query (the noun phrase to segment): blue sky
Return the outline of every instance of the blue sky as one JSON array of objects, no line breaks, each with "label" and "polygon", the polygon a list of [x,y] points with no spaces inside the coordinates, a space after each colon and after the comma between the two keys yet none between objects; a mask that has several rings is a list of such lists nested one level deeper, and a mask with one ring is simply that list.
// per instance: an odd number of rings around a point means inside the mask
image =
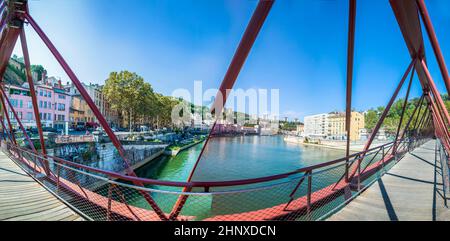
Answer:
[{"label": "blue sky", "polygon": [[[178,88],[193,89],[194,80],[203,80],[203,88],[218,88],[246,26],[256,5],[257,0],[64,0],[30,0],[30,12],[63,55],[81,80],[87,83],[103,83],[111,71],[130,70],[144,77],[156,91],[168,95]],[[301,119],[306,115],[345,109],[345,83],[348,13],[348,0],[279,0],[276,1],[236,83],[235,88],[275,88],[280,90],[280,111],[282,116],[297,117]],[[407,49],[388,1],[359,0],[357,8],[356,43],[353,106],[358,110],[385,105],[410,61]],[[446,0],[427,0],[427,4],[444,56],[450,65],[450,2]],[[29,27],[27,31],[32,64],[43,64],[50,74],[68,81],[67,76]],[[426,49],[431,72],[440,90],[444,92],[444,84],[427,38]],[[421,94],[417,78],[413,87],[413,97]],[[20,48],[16,48],[15,53],[21,55]]]}]

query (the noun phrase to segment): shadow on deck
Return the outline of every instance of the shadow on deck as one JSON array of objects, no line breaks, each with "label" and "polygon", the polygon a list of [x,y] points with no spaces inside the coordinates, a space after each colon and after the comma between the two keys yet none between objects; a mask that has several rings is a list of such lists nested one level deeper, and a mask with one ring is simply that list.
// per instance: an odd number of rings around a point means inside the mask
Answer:
[{"label": "shadow on deck", "polygon": [[345,220],[368,220],[383,221],[422,220],[427,221],[446,220],[450,220],[450,211],[446,206],[446,199],[442,183],[443,178],[441,164],[439,158],[436,153],[436,141],[433,140],[426,143],[412,152],[407,154],[380,179],[343,208],[328,219],[332,221]]}]

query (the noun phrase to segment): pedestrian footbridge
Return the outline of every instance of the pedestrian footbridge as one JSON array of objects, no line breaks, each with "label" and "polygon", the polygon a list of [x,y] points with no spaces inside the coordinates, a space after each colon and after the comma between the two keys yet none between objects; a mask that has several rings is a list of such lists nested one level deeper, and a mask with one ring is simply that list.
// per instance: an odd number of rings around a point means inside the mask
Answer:
[{"label": "pedestrian footbridge", "polygon": [[[1,122],[2,138],[0,160],[0,220],[82,220],[81,216],[89,220],[231,220],[396,220],[449,220],[446,202],[449,187],[450,115],[430,73],[424,49],[421,21],[433,47],[447,91],[450,95],[450,78],[424,0],[411,1],[395,0],[389,1],[409,52],[410,62],[371,133],[362,152],[350,154],[350,137],[347,141],[347,154],[342,158],[280,174],[249,179],[222,181],[192,181],[197,165],[216,126],[216,121],[186,182],[157,180],[137,177],[123,146],[103,115],[63,56],[30,14],[27,0],[0,0],[0,77],[3,75],[19,38],[21,44],[39,138],[40,149],[32,141],[4,87],[0,86],[0,102],[3,112]],[[47,151],[31,72],[30,61],[24,27],[30,25],[64,70],[104,130],[123,162],[124,172],[117,173],[70,161],[50,155]],[[221,113],[226,102],[226,90],[232,89],[256,39],[273,5],[274,0],[259,0],[216,95],[225,97],[216,99],[211,112]],[[408,85],[399,122],[392,142],[374,148],[372,144],[384,122],[405,83]],[[347,61],[346,126],[348,130],[351,125],[353,64],[356,11],[356,0],[351,0],[349,6],[349,27]],[[409,100],[412,82],[416,73],[423,92],[418,101]],[[23,142],[19,142],[10,120],[11,115],[15,119],[23,137]],[[411,115],[407,114],[409,106],[414,108]],[[62,143],[72,141],[60,139]]]},{"label": "pedestrian footbridge", "polygon": [[[355,220],[450,220],[450,212],[446,205],[449,186],[448,156],[440,140],[419,141],[416,146],[403,141],[395,155],[389,154],[393,148],[392,144],[377,147],[364,154],[356,153],[346,172],[345,165],[345,158],[302,169],[285,175],[270,177],[265,180],[245,180],[228,182],[188,183],[175,183],[135,178],[106,172],[94,174],[101,171],[96,169],[83,170],[84,166],[49,157],[41,160],[50,163],[51,174],[47,176],[43,167],[32,151],[9,145],[0,154],[0,220],[165,220],[170,220],[169,215],[171,209],[164,206],[167,202],[174,206],[178,196],[185,196],[188,201],[185,208],[174,220],[322,220],[340,221]],[[138,181],[184,187],[202,186],[203,191],[171,192],[136,186],[105,178],[99,175],[113,175],[117,180]],[[132,199],[139,196],[148,197],[155,207],[138,205]],[[219,185],[238,186],[237,190],[223,192],[213,189]],[[343,179],[346,173],[350,175],[355,170],[355,175],[349,182]],[[361,159],[360,170],[352,169]],[[259,184],[256,188],[248,187],[253,183]]]},{"label": "pedestrian footbridge", "polygon": [[426,143],[422,146],[411,152],[406,154],[402,159],[378,180],[358,196],[340,211],[329,218],[329,220],[337,221],[346,220],[344,221],[364,220],[387,221],[385,220],[398,221],[421,220],[425,221],[446,220],[450,220],[450,212],[446,205],[446,198],[448,186],[443,185],[443,178],[447,178],[448,166],[441,164],[438,145],[435,140]]},{"label": "pedestrian footbridge", "polygon": [[19,220],[26,221],[30,220],[51,221],[77,221],[84,219],[75,212],[31,177],[6,155],[0,151],[0,220]]}]

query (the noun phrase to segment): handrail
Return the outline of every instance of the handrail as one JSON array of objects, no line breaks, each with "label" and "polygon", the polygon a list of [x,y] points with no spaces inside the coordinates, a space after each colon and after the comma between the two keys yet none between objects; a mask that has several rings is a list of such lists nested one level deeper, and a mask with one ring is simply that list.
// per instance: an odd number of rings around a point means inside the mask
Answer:
[{"label": "handrail", "polygon": [[[284,173],[265,177],[239,180],[207,182],[180,182],[157,180],[124,175],[111,171],[107,171],[43,154],[14,144],[6,142],[5,152],[20,162],[37,177],[46,179],[41,168],[35,164],[42,162],[50,164],[52,176],[47,184],[52,188],[56,189],[56,194],[62,191],[75,194],[87,200],[81,203],[76,202],[76,208],[93,207],[85,214],[93,220],[122,220],[122,218],[133,220],[167,220],[167,210],[172,207],[172,196],[193,196],[199,200],[208,195],[220,195],[242,193],[250,195],[255,191],[264,190],[283,190],[283,194],[290,200],[282,199],[271,201],[266,204],[257,205],[258,209],[252,206],[247,208],[203,217],[203,213],[196,212],[186,213],[178,218],[179,213],[168,220],[189,220],[199,218],[207,220],[234,220],[257,212],[260,220],[284,220],[285,218],[294,220],[293,216],[303,216],[308,220],[314,219],[315,211],[318,207],[330,204],[337,196],[346,195],[345,188],[357,188],[351,183],[340,183],[340,180],[336,182],[341,184],[338,188],[332,187],[335,180],[320,180],[321,173],[335,173],[337,178],[344,167],[349,156]],[[130,203],[138,193],[145,193],[149,195],[156,193],[155,205],[162,213],[157,215],[152,210],[135,203]],[[358,194],[368,184],[363,181],[373,174],[372,170],[379,170],[384,169],[384,161],[382,157],[381,164],[377,163],[370,171],[361,173],[358,177]],[[394,143],[390,142],[371,149],[350,155],[354,163],[363,153],[367,155],[378,154],[386,148],[392,148]],[[173,190],[167,190],[141,185],[133,185],[137,182],[144,184],[148,184],[190,188],[189,191]],[[237,189],[217,190],[210,190],[210,187],[236,186],[256,183],[265,185],[243,186]],[[409,138],[404,138],[398,150],[409,150]],[[417,140],[416,145],[424,142],[427,138]],[[192,191],[192,187],[200,187],[199,191]],[[298,196],[296,194],[302,184],[303,186]],[[280,181],[267,183],[264,182],[278,180]],[[302,176],[296,174],[304,172]],[[238,215],[232,217],[228,214]],[[320,216],[325,216],[319,212]]]},{"label": "handrail", "polygon": [[296,170],[284,173],[257,178],[243,179],[227,181],[196,181],[184,182],[160,180],[145,178],[131,176],[87,166],[82,164],[71,162],[58,157],[51,156],[47,154],[45,158],[42,157],[42,153],[38,153],[31,150],[8,143],[6,143],[16,149],[42,159],[49,159],[50,158],[59,163],[68,165],[74,167],[79,168],[109,176],[109,177],[131,182],[142,182],[143,184],[179,187],[189,187],[187,188],[200,187],[206,188],[215,187],[225,187],[247,185],[266,182],[273,181],[289,177],[296,174],[308,172],[324,167],[333,165],[341,162],[345,162],[346,160],[359,155],[368,153],[373,151],[394,144],[390,142],[361,152],[355,153],[347,157],[344,157],[330,161],[306,167],[300,168]]},{"label": "handrail", "polygon": [[437,146],[435,151],[440,153],[435,153],[440,156],[439,157],[440,162],[442,171],[441,173],[444,193],[443,191],[444,198],[445,197],[449,194],[450,188],[450,170],[449,159],[449,155],[444,145],[441,140],[437,137]]}]

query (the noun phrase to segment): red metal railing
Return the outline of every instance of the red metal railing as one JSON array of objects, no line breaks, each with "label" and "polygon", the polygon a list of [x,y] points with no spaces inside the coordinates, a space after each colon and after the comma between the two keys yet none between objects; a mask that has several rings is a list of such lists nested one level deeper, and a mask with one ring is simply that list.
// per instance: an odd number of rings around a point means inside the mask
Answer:
[{"label": "red metal railing", "polygon": [[[363,169],[353,182],[343,182],[339,177],[345,174],[346,157],[281,174],[249,179],[226,181],[192,182],[180,182],[157,180],[124,175],[79,164],[48,155],[44,156],[39,153],[7,142],[8,154],[13,158],[32,175],[85,215],[94,220],[162,220],[151,207],[140,202],[132,201],[143,197],[138,193],[144,192],[151,196],[164,212],[169,212],[180,196],[190,197],[178,219],[213,220],[266,220],[270,219],[293,220],[315,220],[331,214],[330,210],[334,211],[360,192],[367,183],[380,176],[380,171],[387,166],[393,164],[392,160],[400,159],[404,153],[427,140],[427,138],[418,140],[406,139],[399,142],[396,154],[391,153],[393,142],[382,145],[363,152],[352,154],[350,164],[362,159]],[[42,161],[50,164],[51,170],[50,176],[43,175]],[[220,212],[206,215],[201,213],[205,210],[209,210],[213,206],[219,206]],[[214,200],[211,205],[205,202],[205,195]],[[256,203],[252,203],[252,199],[259,196],[265,197]],[[241,200],[241,204],[234,206],[233,197]],[[146,187],[127,184],[137,182],[142,183]],[[350,197],[340,200],[347,192],[351,192]],[[188,188],[193,191],[188,192],[182,191],[181,188]]]},{"label": "red metal railing", "polygon": [[[0,74],[2,76],[18,38],[20,35],[25,59],[27,79],[32,90],[33,84],[30,77],[30,64],[23,25],[26,21],[30,24],[60,64],[87,103],[113,143],[122,158],[128,175],[105,171],[70,162],[46,154],[41,127],[38,125],[39,134],[42,147],[42,153],[37,152],[33,144],[29,139],[13,107],[0,85],[1,99],[3,107],[8,104],[32,150],[17,146],[8,114],[4,110],[8,125],[10,142],[7,146],[10,155],[32,175],[50,189],[55,190],[61,198],[69,202],[94,219],[159,220],[188,219],[224,220],[307,219],[318,219],[317,212],[322,217],[346,202],[375,178],[386,165],[390,165],[408,150],[424,141],[423,137],[430,136],[430,126],[446,150],[450,150],[450,117],[426,65],[418,9],[428,33],[448,91],[450,92],[447,69],[425,5],[423,0],[411,1],[389,0],[411,55],[411,62],[370,137],[363,152],[349,155],[349,143],[347,143],[347,155],[343,158],[282,174],[252,179],[217,182],[192,182],[189,177],[188,182],[172,182],[140,178],[135,175],[125,155],[125,150],[76,76],[63,57],[29,13],[26,0],[0,0],[1,21],[0,26]],[[411,78],[406,97],[408,99],[414,69],[416,71],[424,92],[419,104],[419,108],[413,130],[422,130],[421,135],[414,134],[404,139],[415,113],[410,118],[401,135],[400,130],[405,112],[406,102],[403,107],[402,116],[394,142],[370,149],[371,144],[405,81],[407,76],[411,71]],[[250,21],[222,82],[216,101],[212,109],[219,114],[226,101],[225,91],[232,88],[271,9],[274,0],[260,0]],[[347,132],[350,124],[351,96],[356,9],[356,0],[350,0],[349,15],[349,43],[347,55],[347,77],[346,124]],[[188,207],[211,207],[211,213],[193,212]],[[147,187],[148,185],[184,189],[173,191],[161,190]],[[39,112],[34,95],[32,95],[35,114]],[[202,155],[203,149],[191,173],[191,177]],[[422,115],[421,110],[424,102],[427,110]],[[159,196],[167,197],[167,200],[157,200]],[[242,199],[239,195],[244,195],[247,199]],[[132,182],[133,186],[123,182]],[[211,198],[209,203],[205,196]],[[4,132],[6,127],[2,121]]]},{"label": "red metal railing", "polygon": [[[311,172],[318,169],[331,166],[331,165],[344,163],[348,159],[363,159],[364,157],[374,153],[378,153],[387,148],[387,152],[383,152],[383,158],[392,149],[393,141],[373,148],[368,150],[352,154],[348,157],[344,157],[334,160],[298,169],[290,172],[262,177],[256,178],[227,181],[195,181],[185,182],[169,181],[136,177],[121,174],[117,172],[113,172],[65,160],[61,158],[49,155],[44,156],[40,153],[9,143],[7,143],[9,150],[14,150],[18,152],[27,153],[31,155],[35,158],[46,160],[51,159],[55,162],[72,167],[81,169],[95,173],[104,175],[110,178],[118,179],[123,181],[136,182],[142,182],[143,184],[168,186],[177,187],[201,187],[205,189],[213,187],[225,187],[246,185],[273,181],[289,177],[296,174]],[[405,141],[403,141],[404,146]]]}]

